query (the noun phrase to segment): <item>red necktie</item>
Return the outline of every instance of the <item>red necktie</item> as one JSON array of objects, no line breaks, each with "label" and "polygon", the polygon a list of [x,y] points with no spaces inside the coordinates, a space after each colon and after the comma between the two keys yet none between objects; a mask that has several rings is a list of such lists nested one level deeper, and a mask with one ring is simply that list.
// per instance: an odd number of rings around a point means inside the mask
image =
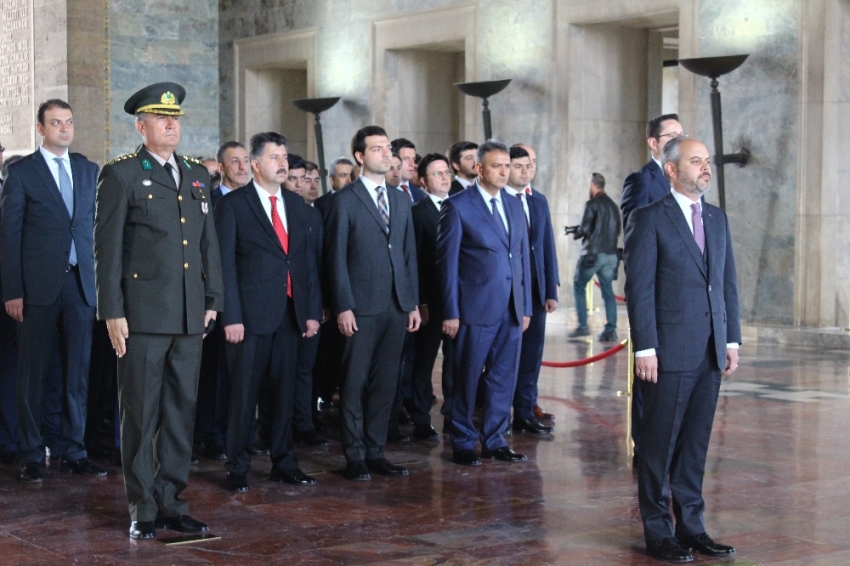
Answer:
[{"label": "red necktie", "polygon": [[409,200],[411,201],[413,200],[410,192],[407,185],[406,184],[402,184],[401,186],[403,190],[406,194],[407,195]]},{"label": "red necktie", "polygon": [[531,195],[531,191],[530,187],[526,187],[524,193],[529,196]]},{"label": "red necktie", "polygon": [[[276,207],[277,196],[270,196],[271,206],[271,215],[273,227],[284,253],[288,255],[289,243],[288,233],[284,227]],[[287,297],[292,298],[292,284],[291,275],[288,270],[287,275]]]}]

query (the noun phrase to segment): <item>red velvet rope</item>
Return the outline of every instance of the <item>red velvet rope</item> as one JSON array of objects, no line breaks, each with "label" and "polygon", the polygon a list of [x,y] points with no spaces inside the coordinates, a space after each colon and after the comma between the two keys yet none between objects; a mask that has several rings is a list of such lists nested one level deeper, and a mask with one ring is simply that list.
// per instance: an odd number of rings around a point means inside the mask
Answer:
[{"label": "red velvet rope", "polygon": [[546,367],[563,368],[568,368],[577,367],[590,364],[612,356],[624,349],[628,343],[628,339],[621,342],[616,346],[609,349],[599,354],[583,359],[566,362],[558,362],[542,361],[542,365]]},{"label": "red velvet rope", "polygon": [[[617,301],[625,303],[626,302],[626,298],[622,296],[619,296],[615,294],[614,297]],[[595,280],[594,279],[594,283],[597,288],[601,288],[601,286],[599,282]]]}]

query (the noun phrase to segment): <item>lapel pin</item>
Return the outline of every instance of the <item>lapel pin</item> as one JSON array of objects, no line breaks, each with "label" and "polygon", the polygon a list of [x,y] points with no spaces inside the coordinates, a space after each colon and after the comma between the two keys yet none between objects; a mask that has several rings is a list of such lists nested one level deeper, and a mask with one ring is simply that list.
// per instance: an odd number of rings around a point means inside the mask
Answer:
[{"label": "lapel pin", "polygon": [[142,181],[142,185],[145,186],[149,186],[153,183],[148,179],[146,179]]},{"label": "lapel pin", "polygon": [[148,171],[152,170],[152,165],[149,159],[143,159],[141,163],[144,170],[148,170]]}]

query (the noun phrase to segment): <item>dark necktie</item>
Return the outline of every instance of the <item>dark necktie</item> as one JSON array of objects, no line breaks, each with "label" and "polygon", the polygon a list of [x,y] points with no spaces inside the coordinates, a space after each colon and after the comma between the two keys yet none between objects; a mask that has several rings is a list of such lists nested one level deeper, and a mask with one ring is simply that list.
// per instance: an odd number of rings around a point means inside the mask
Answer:
[{"label": "dark necktie", "polygon": [[389,229],[390,220],[389,213],[386,201],[385,190],[383,186],[379,186],[375,189],[377,192],[377,201],[379,212],[386,226],[387,230]]},{"label": "dark necktie", "polygon": [[173,183],[173,187],[176,188],[178,187],[178,183],[175,177],[175,169],[169,161],[164,164],[165,169],[168,174],[169,178]]},{"label": "dark necktie", "polygon": [[705,248],[705,236],[701,213],[700,203],[694,203],[691,205],[692,215],[692,220],[694,236],[701,253],[704,254]]},{"label": "dark necktie", "polygon": [[[53,158],[58,166],[59,186],[62,197],[70,217],[73,219],[74,213],[74,207],[73,188],[70,176],[64,166],[63,158]],[[72,234],[71,248],[70,248],[68,265],[77,265],[77,260],[75,244]]]},{"label": "dark necktie", "polygon": [[[527,229],[530,231],[530,223],[529,218],[525,211],[525,207],[523,205],[523,214],[526,220]],[[523,193],[517,193],[516,195],[522,204],[523,202]]]},{"label": "dark necktie", "polygon": [[[280,217],[276,205],[277,196],[270,196],[271,206],[271,215],[273,227],[284,253],[288,255],[289,245],[289,237]],[[292,298],[292,282],[289,270],[287,273],[287,297]]]},{"label": "dark necktie", "polygon": [[493,215],[503,234],[507,237],[508,235],[507,230],[497,206],[497,198],[491,198],[492,211]]},{"label": "dark necktie", "polygon": [[402,184],[401,187],[407,196],[410,202],[411,200],[411,203],[413,199],[411,194],[408,188],[407,184]]}]

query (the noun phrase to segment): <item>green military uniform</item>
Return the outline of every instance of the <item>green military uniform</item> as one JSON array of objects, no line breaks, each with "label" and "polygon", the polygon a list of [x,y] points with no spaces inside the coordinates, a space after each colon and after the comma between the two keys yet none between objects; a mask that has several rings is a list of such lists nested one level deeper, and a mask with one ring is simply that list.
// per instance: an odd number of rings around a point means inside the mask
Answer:
[{"label": "green military uniform", "polygon": [[[187,503],[179,497],[188,482],[205,310],[223,311],[223,288],[219,254],[208,188],[210,178],[205,167],[196,160],[174,154],[180,178],[179,187],[172,176],[143,145],[135,153],[114,159],[103,167],[98,182],[94,242],[98,319],[126,318],[129,330],[125,355],[119,359],[118,372],[123,472],[132,521],[146,521],[188,514]],[[144,89],[130,99],[124,109],[131,113],[144,112],[179,115],[183,89],[178,85],[162,83]],[[162,98],[162,104],[143,104],[150,93]]]}]

